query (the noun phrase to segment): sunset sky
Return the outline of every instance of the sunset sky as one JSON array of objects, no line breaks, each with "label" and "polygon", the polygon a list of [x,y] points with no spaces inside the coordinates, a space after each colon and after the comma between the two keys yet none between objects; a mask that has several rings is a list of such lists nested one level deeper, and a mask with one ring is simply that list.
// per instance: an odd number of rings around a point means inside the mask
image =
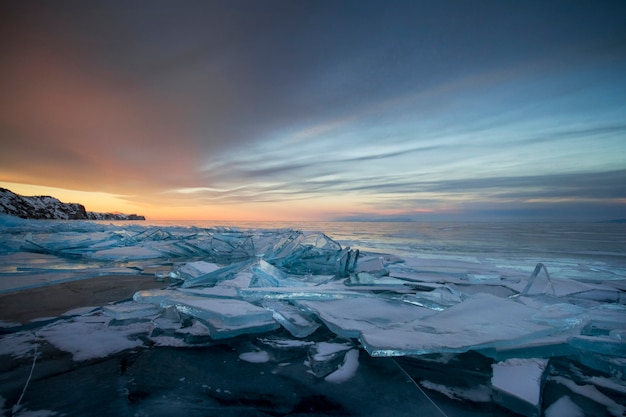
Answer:
[{"label": "sunset sky", "polygon": [[3,1],[0,5],[0,186],[25,195],[48,194],[67,202],[81,202],[90,210],[141,213],[152,219],[305,220],[405,218],[420,220],[597,220],[626,217],[626,1],[610,1],[226,1]]}]

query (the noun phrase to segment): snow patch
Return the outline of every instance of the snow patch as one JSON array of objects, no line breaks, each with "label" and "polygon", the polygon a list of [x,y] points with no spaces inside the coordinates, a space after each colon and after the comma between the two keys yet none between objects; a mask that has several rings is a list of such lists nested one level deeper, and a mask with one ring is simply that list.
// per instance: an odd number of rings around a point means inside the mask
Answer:
[{"label": "snow patch", "polygon": [[337,370],[333,372],[324,378],[328,382],[338,384],[345,382],[349,380],[356,374],[359,364],[358,360],[359,354],[359,350],[356,349],[352,349],[346,353],[343,363],[339,366]]},{"label": "snow patch", "polygon": [[247,352],[239,354],[239,359],[247,362],[254,363],[267,363],[270,359],[268,352],[264,351],[256,351],[254,352]]}]

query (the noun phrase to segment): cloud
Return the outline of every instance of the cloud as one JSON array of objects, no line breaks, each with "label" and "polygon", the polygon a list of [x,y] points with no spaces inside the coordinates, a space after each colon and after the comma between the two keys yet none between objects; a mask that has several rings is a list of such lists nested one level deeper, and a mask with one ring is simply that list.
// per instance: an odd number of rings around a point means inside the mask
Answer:
[{"label": "cloud", "polygon": [[621,16],[609,7],[564,3],[503,5],[496,1],[477,5],[397,2],[391,8],[376,2],[188,2],[182,5],[157,0],[149,7],[95,0],[87,3],[66,1],[54,4],[5,4],[0,11],[0,90],[1,180],[107,192],[136,201],[159,201],[168,205],[267,203],[338,199],[376,209],[397,206],[410,211],[412,204],[441,209],[452,203],[459,207],[470,199],[487,202],[623,198],[624,145],[623,102],[625,59],[619,54],[625,34]]}]

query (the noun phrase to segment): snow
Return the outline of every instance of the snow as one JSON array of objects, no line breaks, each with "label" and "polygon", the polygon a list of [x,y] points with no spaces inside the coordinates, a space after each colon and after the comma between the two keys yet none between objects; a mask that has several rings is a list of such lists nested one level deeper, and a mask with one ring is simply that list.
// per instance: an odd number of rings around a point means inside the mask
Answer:
[{"label": "snow", "polygon": [[0,355],[10,355],[15,358],[22,358],[32,354],[34,351],[34,347],[37,337],[34,332],[19,332],[17,333],[9,334],[3,337],[0,344]]},{"label": "snow", "polygon": [[82,361],[95,358],[103,358],[117,352],[142,346],[143,342],[129,338],[132,335],[145,333],[149,329],[149,325],[142,323],[138,323],[127,326],[110,327],[104,322],[84,320],[79,316],[70,321],[53,323],[37,331],[38,337],[44,339],[62,350],[72,353],[74,361]]},{"label": "snow", "polygon": [[339,366],[337,370],[333,372],[324,378],[325,381],[335,384],[340,384],[345,382],[353,378],[357,371],[359,366],[358,358],[359,356],[359,350],[355,349],[351,349],[345,354],[343,363]]},{"label": "snow", "polygon": [[585,417],[584,411],[577,405],[573,402],[569,396],[563,396],[553,403],[546,409],[545,413],[545,417],[561,417],[565,416],[570,417]]},{"label": "snow", "polygon": [[268,352],[264,351],[256,351],[254,352],[245,352],[240,354],[239,357],[241,360],[252,363],[264,363],[269,361],[270,359]]},{"label": "snow", "polygon": [[547,360],[543,359],[516,359],[507,360],[493,365],[493,369],[492,386],[497,389],[503,391],[521,399],[534,406],[538,406],[541,398],[542,382],[542,377],[545,371],[547,364]]},{"label": "snow", "polygon": [[610,414],[616,417],[622,417],[626,411],[626,407],[618,403],[601,392],[593,385],[580,385],[571,380],[561,376],[552,376],[550,379],[565,386],[574,393],[588,398],[599,404],[604,405]]}]

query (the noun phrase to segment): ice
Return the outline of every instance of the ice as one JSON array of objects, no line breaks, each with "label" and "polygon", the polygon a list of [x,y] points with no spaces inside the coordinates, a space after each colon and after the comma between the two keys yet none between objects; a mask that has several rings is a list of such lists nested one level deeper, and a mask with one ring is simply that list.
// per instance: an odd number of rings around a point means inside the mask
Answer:
[{"label": "ice", "polygon": [[488,402],[492,400],[491,388],[484,385],[479,385],[474,387],[468,388],[457,387],[435,383],[428,381],[421,381],[420,385],[430,390],[436,391],[453,400],[468,400],[474,402]]},{"label": "ice", "polygon": [[359,349],[352,349],[345,353],[343,361],[341,365],[334,371],[328,375],[324,379],[325,381],[330,382],[334,384],[340,384],[345,382],[351,379],[356,373],[358,369],[359,362],[358,361],[359,353]]},{"label": "ice", "polygon": [[274,265],[288,270],[292,273],[302,275],[306,274],[323,275],[328,274],[347,275],[357,256],[347,249],[343,250],[341,245],[322,233],[310,233],[294,232],[285,236],[265,253],[265,259]]},{"label": "ice", "polygon": [[495,393],[495,400],[503,406],[511,410],[526,416],[535,416],[539,417],[541,413],[541,395],[543,387],[548,360],[532,358],[534,359],[512,359],[492,365],[493,369],[492,385]]},{"label": "ice", "polygon": [[[340,343],[320,342],[309,347],[308,356],[308,364],[311,368],[311,372],[317,377],[322,377],[326,378],[338,370],[342,364],[346,362],[345,356],[349,351],[353,350],[353,345],[349,342]],[[354,358],[348,360],[350,363],[347,373],[352,374],[351,370],[354,366]],[[333,377],[337,379],[333,382],[339,382],[342,377],[341,372]],[[358,367],[358,354],[356,360]]]},{"label": "ice", "polygon": [[580,351],[585,351],[605,355],[619,357],[626,357],[626,342],[622,340],[613,338],[609,336],[576,336],[568,339],[569,344]]},{"label": "ice", "polygon": [[203,297],[171,290],[157,290],[155,291],[142,291],[135,294],[134,300],[141,303],[150,303],[163,308],[173,306],[180,312],[200,320],[208,325],[212,339],[221,339],[233,337],[241,334],[266,332],[275,329],[280,326],[273,320],[272,312],[260,307],[255,306],[245,301],[232,299],[215,298]]},{"label": "ice", "polygon": [[423,309],[405,304],[372,297],[359,297],[342,300],[316,301],[298,301],[298,305],[315,313],[326,325],[331,331],[340,336],[348,338],[362,338],[365,333],[379,329],[394,329],[405,323],[411,323],[423,318],[432,313],[430,310]]},{"label": "ice", "polygon": [[[549,293],[556,294],[553,284],[547,269],[542,263],[538,263],[529,278],[526,287],[522,290],[521,295],[528,295],[532,293],[537,293],[544,294]],[[543,274],[539,274],[543,271]]]},{"label": "ice", "polygon": [[[243,367],[258,367],[250,375],[287,375],[293,390],[293,380],[326,386],[325,396],[337,389],[350,398],[372,390],[384,390],[372,368],[391,376],[398,385],[386,387],[425,401],[409,414],[430,402],[419,390],[430,392],[448,415],[508,415],[506,409],[529,416],[584,411],[593,403],[615,415],[623,414],[626,368],[626,269],[605,263],[603,257],[624,257],[613,251],[585,264],[562,256],[545,259],[522,252],[495,253],[497,245],[472,254],[451,252],[448,246],[431,246],[420,252],[411,247],[390,255],[365,248],[353,250],[324,234],[287,229],[253,230],[46,222],[0,222],[0,292],[118,273],[152,275],[169,288],[135,293],[133,300],[76,309],[54,319],[0,328],[0,355],[10,361],[26,361],[36,345],[46,341],[52,359],[62,350],[76,362],[105,361],[116,355],[160,355],[161,349],[172,349],[156,363],[166,367],[188,354],[197,362],[210,363],[201,354],[208,352],[218,357],[228,351],[235,355],[229,365],[244,373]],[[169,375],[182,386],[175,396],[162,383],[143,378],[149,394],[138,392],[131,383],[128,387],[134,414],[167,404],[160,395],[149,391],[158,388],[172,397],[196,391],[187,385],[196,369],[190,366],[184,375]],[[246,400],[229,398],[232,392],[251,392],[234,375],[227,383],[206,382],[204,373],[198,382],[207,387],[192,400],[207,406],[244,404]],[[257,406],[272,396],[272,407],[300,412],[299,405],[276,393],[282,388],[263,387],[254,401]],[[576,372],[562,363],[577,364]],[[416,382],[408,392],[406,381]],[[443,415],[437,408],[428,415]],[[153,368],[134,372],[158,372]],[[136,398],[148,394],[150,401]],[[40,404],[30,409],[47,409]]]},{"label": "ice", "polygon": [[111,327],[107,326],[108,320],[102,321],[96,321],[86,320],[80,317],[76,317],[66,322],[57,322],[49,325],[37,331],[37,336],[49,342],[64,351],[72,353],[74,361],[82,361],[95,358],[103,358],[115,353],[144,345],[141,340],[132,338],[133,335],[146,333],[149,328],[148,323],[137,323],[127,326]]},{"label": "ice", "polygon": [[182,279],[184,280],[182,287],[186,288],[200,286],[214,285],[220,281],[232,279],[242,270],[250,265],[250,261],[246,260],[234,264],[192,277],[186,277]]},{"label": "ice", "polygon": [[443,286],[430,291],[420,291],[413,294],[403,295],[402,300],[406,303],[438,311],[442,311],[449,307],[459,303],[464,300],[461,294],[449,286]]},{"label": "ice", "polygon": [[301,338],[308,336],[315,332],[319,328],[319,324],[309,315],[285,301],[275,300],[263,300],[261,304],[265,309],[271,311],[273,314],[273,318],[292,334],[294,337]]},{"label": "ice", "polygon": [[216,271],[221,268],[217,264],[204,261],[197,261],[193,262],[186,263],[175,271],[172,275],[185,281],[190,280],[196,279],[200,276]]},{"label": "ice", "polygon": [[108,305],[102,308],[103,313],[111,317],[116,320],[121,321],[132,319],[144,318],[154,316],[159,313],[159,309],[151,305],[146,305],[130,302]]},{"label": "ice", "polygon": [[576,382],[560,376],[556,376],[551,378],[554,381],[565,386],[574,393],[588,398],[599,404],[603,405],[612,416],[619,417],[623,416],[626,411],[626,407],[623,405],[618,403],[604,394],[592,385],[578,385]]},{"label": "ice", "polygon": [[518,341],[549,334],[555,330],[551,327],[534,323],[530,320],[537,311],[514,301],[503,299],[487,294],[478,294],[439,313],[423,308],[379,300],[373,301],[362,299],[339,302],[302,302],[302,304],[316,311],[321,319],[334,331],[346,337],[358,337],[368,352],[374,356],[399,356],[409,354],[424,354],[434,352],[461,352],[474,349],[513,344]]},{"label": "ice", "polygon": [[563,396],[553,403],[546,409],[545,413],[545,417],[560,417],[564,416],[573,417],[584,417],[585,415],[584,411],[573,402],[569,396]]}]

